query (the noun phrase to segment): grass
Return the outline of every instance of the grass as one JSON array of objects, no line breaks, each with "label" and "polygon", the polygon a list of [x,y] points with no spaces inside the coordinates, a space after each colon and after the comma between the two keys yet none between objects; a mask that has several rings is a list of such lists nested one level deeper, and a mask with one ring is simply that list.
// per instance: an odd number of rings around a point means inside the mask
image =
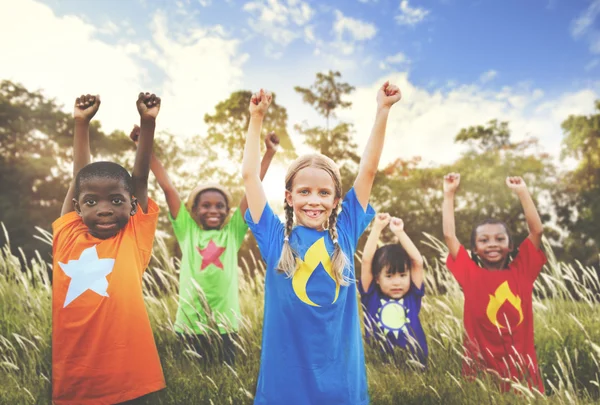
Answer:
[{"label": "grass", "polygon": [[[411,361],[392,363],[383,359],[376,348],[365,346],[369,390],[372,404],[391,404],[587,404],[600,403],[600,306],[597,301],[600,284],[596,271],[576,263],[557,262],[548,245],[546,251],[550,261],[536,283],[534,301],[535,341],[547,395],[531,392],[525,387],[514,384],[514,392],[501,394],[486,376],[469,382],[461,377],[462,351],[462,292],[443,265],[446,248],[438,241],[425,234],[424,242],[438,249],[441,256],[428,260],[426,272],[427,294],[423,301],[421,318],[429,344],[429,368],[424,372],[414,371],[410,366]],[[251,404],[259,368],[263,302],[263,264],[254,257],[244,259],[245,274],[254,274],[248,269],[257,269],[258,278],[251,280],[240,276],[240,299],[244,317],[237,342],[238,350],[236,364],[232,367],[222,364],[205,364],[191,347],[177,340],[173,332],[173,325],[177,303],[177,263],[170,257],[163,240],[157,239],[152,265],[144,277],[146,301],[168,388],[142,398],[139,404]],[[51,385],[51,290],[47,264],[39,256],[28,260],[26,269],[22,272],[18,257],[12,256],[8,244],[0,249],[0,385],[0,404],[50,404]],[[43,233],[42,239],[48,240],[49,234]]]}]

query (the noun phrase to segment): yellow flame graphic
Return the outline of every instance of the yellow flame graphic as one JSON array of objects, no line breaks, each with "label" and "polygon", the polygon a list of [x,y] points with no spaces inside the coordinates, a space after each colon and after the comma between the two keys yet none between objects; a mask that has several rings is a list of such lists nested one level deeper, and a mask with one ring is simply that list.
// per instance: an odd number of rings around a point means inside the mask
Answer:
[{"label": "yellow flame graphic", "polygon": [[523,322],[524,318],[523,312],[521,306],[521,298],[513,294],[508,284],[508,281],[504,281],[496,290],[494,295],[490,295],[490,300],[487,309],[487,316],[491,323],[500,328],[504,328],[497,320],[497,314],[502,305],[507,301],[519,312],[520,319],[517,326]]},{"label": "yellow flame graphic", "polygon": [[[326,248],[323,236],[315,242],[305,253],[305,262],[299,258],[296,258],[297,266],[296,271],[292,279],[292,286],[295,293],[301,301],[309,305],[321,307],[309,298],[306,291],[306,286],[310,277],[320,263],[322,264],[327,274],[335,281],[335,279],[329,254]],[[340,284],[336,281],[335,297],[332,304],[337,300],[339,294]]]}]

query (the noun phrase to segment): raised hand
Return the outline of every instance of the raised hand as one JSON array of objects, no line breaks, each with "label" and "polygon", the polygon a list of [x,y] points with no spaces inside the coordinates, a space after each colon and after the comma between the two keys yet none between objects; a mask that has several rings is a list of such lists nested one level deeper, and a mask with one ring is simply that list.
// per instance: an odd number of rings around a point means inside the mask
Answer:
[{"label": "raised hand", "polygon": [[137,144],[139,139],[140,132],[140,128],[138,125],[134,125],[134,126],[129,136],[131,140],[135,142],[137,146]]},{"label": "raised hand", "polygon": [[280,141],[274,131],[271,131],[265,138],[265,145],[267,150],[270,151],[275,152],[279,149]]},{"label": "raised hand", "polygon": [[251,115],[258,114],[264,116],[266,113],[272,101],[272,94],[261,89],[259,92],[252,95],[249,107],[249,111]]},{"label": "raised hand", "polygon": [[101,103],[99,95],[92,95],[88,94],[86,95],[82,95],[75,100],[74,111],[74,117],[75,121],[84,121],[89,122],[94,116],[97,112]]},{"label": "raised hand", "polygon": [[401,92],[398,86],[390,84],[387,80],[378,91],[376,100],[377,98],[378,107],[390,107],[401,99]]},{"label": "raised hand", "polygon": [[516,193],[527,191],[527,186],[524,180],[520,177],[516,176],[517,177],[507,177],[506,180],[506,185],[512,190]]},{"label": "raised hand", "polygon": [[159,112],[161,103],[161,99],[154,94],[146,93],[141,92],[138,96],[136,104],[139,113],[142,120],[147,119],[155,120]]},{"label": "raised hand", "polygon": [[390,230],[395,234],[399,233],[404,231],[404,224],[402,219],[396,217],[392,217],[390,221]]},{"label": "raised hand", "polygon": [[456,191],[460,183],[460,174],[458,173],[453,173],[455,172],[447,174],[444,178],[443,189],[444,194],[454,194]]},{"label": "raised hand", "polygon": [[373,226],[375,230],[376,229],[380,231],[384,229],[390,222],[391,217],[389,213],[380,213],[376,215]]}]

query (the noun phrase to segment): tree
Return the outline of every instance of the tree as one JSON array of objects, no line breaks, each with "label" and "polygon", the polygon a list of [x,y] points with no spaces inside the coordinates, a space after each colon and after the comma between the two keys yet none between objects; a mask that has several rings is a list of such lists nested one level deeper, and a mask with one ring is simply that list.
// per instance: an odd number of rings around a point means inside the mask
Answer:
[{"label": "tree", "polygon": [[[46,259],[51,250],[45,243],[34,239],[35,225],[49,230],[52,222],[59,217],[62,203],[72,176],[72,165],[73,123],[72,116],[62,111],[54,100],[46,98],[40,91],[29,91],[24,86],[8,81],[1,81],[0,86],[0,181],[2,192],[0,196],[0,220],[7,227],[13,253],[18,255],[18,248],[22,248],[27,257],[31,257],[37,249]],[[108,135],[101,131],[99,122],[93,121],[90,127],[90,138],[91,150],[107,159],[118,161],[125,151],[133,149],[133,144],[120,133]],[[6,243],[4,235],[0,233],[0,245]]]},{"label": "tree", "polygon": [[317,73],[315,83],[308,88],[296,86],[294,90],[303,95],[303,101],[313,106],[318,113],[326,119],[326,127],[316,126],[309,126],[305,123],[295,125],[295,129],[306,137],[306,143],[320,153],[329,157],[339,165],[342,178],[343,191],[347,191],[351,186],[357,173],[360,158],[356,152],[356,145],[352,140],[353,131],[350,123],[341,122],[330,130],[330,119],[336,118],[335,110],[339,108],[350,108],[351,102],[343,101],[342,97],[351,93],[355,88],[347,83],[339,82],[336,79],[341,77],[341,73],[330,71],[326,74]]},{"label": "tree", "polygon": [[[248,105],[253,93],[247,90],[233,92],[226,100],[217,103],[214,115],[205,114],[204,120],[208,127],[208,144],[224,151],[230,162],[242,162],[244,146],[250,117]],[[276,97],[274,93],[272,103],[264,120],[263,127],[267,132],[274,131],[280,139],[280,151],[275,158],[282,159],[288,159],[295,156],[292,143],[287,130],[287,110],[276,102]]]},{"label": "tree", "polygon": [[560,225],[569,230],[570,235],[565,241],[565,248],[569,255],[580,258],[587,265],[598,265],[598,260],[600,237],[600,174],[600,99],[595,104],[598,114],[587,116],[569,116],[562,124],[562,128],[565,134],[562,144],[561,159],[572,158],[577,160],[577,165],[575,169],[566,173],[558,184],[553,196]]}]

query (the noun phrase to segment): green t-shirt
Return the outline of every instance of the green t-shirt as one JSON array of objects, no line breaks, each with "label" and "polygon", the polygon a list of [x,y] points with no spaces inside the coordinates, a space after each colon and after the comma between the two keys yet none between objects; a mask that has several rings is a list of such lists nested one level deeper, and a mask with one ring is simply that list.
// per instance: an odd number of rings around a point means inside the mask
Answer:
[{"label": "green t-shirt", "polygon": [[198,334],[204,334],[210,326],[200,295],[203,294],[221,334],[239,330],[238,321],[240,314],[238,291],[238,259],[237,255],[248,228],[238,208],[227,223],[221,230],[203,230],[190,215],[183,203],[175,220],[168,214],[182,252],[179,286],[179,304],[176,317],[175,330],[179,332],[192,332]]}]

